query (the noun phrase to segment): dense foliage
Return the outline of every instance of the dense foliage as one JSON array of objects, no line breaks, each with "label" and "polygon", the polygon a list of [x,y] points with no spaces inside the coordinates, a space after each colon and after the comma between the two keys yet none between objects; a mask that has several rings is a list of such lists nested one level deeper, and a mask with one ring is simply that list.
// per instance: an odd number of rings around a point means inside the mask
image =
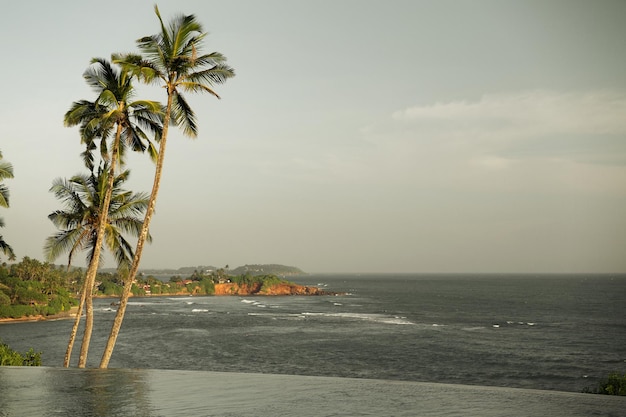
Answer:
[{"label": "dense foliage", "polygon": [[73,296],[77,288],[81,273],[76,270],[68,271],[61,267],[57,267],[49,263],[43,263],[25,256],[21,262],[7,267],[4,263],[0,268],[0,318],[17,318],[29,316],[47,316],[67,312],[77,303]]},{"label": "dense foliage", "polygon": [[41,352],[35,352],[32,348],[24,354],[20,354],[20,353],[12,349],[7,345],[0,340],[0,366],[41,366]]},{"label": "dense foliage", "polygon": [[264,292],[273,286],[287,282],[274,275],[259,275],[245,274],[243,275],[235,276],[231,277],[231,282],[235,283],[239,285],[246,285],[250,287],[255,286],[261,284],[260,293]]},{"label": "dense foliage", "polygon": [[[25,256],[21,262],[10,265],[0,265],[0,318],[18,318],[32,316],[47,316],[70,312],[71,307],[78,305],[77,299],[85,273],[85,269],[77,268],[69,269],[33,259]],[[167,283],[150,275],[141,275],[132,283],[132,296],[167,295],[211,295],[215,293],[215,284],[231,282],[242,286],[255,287],[261,285],[261,293],[275,285],[288,282],[274,275],[253,275],[249,273],[238,275],[229,275],[223,267],[215,270],[201,272],[197,270],[185,277],[178,275],[172,276]],[[124,281],[116,272],[102,272],[97,275],[93,296],[119,297],[122,293]]]}]

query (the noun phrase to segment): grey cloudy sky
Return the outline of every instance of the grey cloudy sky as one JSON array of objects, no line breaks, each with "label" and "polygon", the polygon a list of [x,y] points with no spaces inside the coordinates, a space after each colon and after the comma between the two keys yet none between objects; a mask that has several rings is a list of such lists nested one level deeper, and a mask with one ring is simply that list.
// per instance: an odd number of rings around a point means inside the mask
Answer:
[{"label": "grey cloudy sky", "polygon": [[[626,1],[563,1],[399,1],[250,1],[162,0],[158,4],[165,19],[177,13],[195,13],[209,33],[205,50],[225,53],[238,75],[218,90],[223,100],[205,96],[190,97],[200,123],[200,137],[194,141],[172,133],[152,232],[155,242],[145,250],[142,267],[158,268],[213,264],[281,263],[316,272],[626,272]],[[55,230],[46,215],[61,206],[48,191],[54,178],[82,173],[78,130],[63,127],[62,118],[73,100],[94,98],[81,76],[91,58],[135,50],[134,39],[159,31],[152,1],[23,1],[4,2],[0,25],[2,97],[0,101],[0,150],[14,166],[15,178],[4,183],[11,189],[11,208],[0,213],[6,224],[1,233],[18,255],[42,259],[43,240]],[[149,191],[153,169],[146,157],[132,157],[132,189]],[[164,100],[161,89],[143,87],[142,98]]]}]

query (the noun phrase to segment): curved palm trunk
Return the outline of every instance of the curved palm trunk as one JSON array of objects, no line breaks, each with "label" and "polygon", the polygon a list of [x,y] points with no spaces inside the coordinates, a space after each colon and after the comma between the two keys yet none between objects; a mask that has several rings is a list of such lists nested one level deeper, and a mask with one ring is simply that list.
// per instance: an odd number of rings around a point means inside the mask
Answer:
[{"label": "curved palm trunk", "polygon": [[77,314],[73,325],[65,355],[64,360],[63,366],[67,368],[70,365],[71,355],[77,332],[80,322],[85,302],[86,292],[86,281],[84,281],[81,290],[81,297],[79,303]]},{"label": "curved palm trunk", "polygon": [[132,284],[137,274],[141,259],[143,250],[148,234],[151,220],[155,207],[161,179],[167,139],[172,103],[172,91],[168,88],[168,98],[165,117],[163,125],[162,135],[159,146],[159,153],[156,165],[154,179],[148,206],[144,219],[133,259],[133,263],[124,286],[119,305],[100,364],[99,368],[107,368],[121,327],[132,288]]},{"label": "curved palm trunk", "polygon": [[106,226],[108,219],[108,212],[112,195],[117,157],[122,130],[122,125],[118,123],[116,135],[111,153],[111,164],[105,192],[105,197],[102,205],[100,209],[100,217],[93,257],[90,262],[85,281],[85,308],[86,312],[85,325],[85,329],[81,346],[78,367],[83,368],[86,366],[87,358],[93,326],[93,289],[95,285],[95,280],[99,264]]}]

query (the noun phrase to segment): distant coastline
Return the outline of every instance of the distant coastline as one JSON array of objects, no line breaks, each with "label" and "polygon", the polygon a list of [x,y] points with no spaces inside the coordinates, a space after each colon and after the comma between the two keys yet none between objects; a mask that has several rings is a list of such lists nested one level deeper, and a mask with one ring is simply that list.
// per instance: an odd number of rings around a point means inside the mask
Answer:
[{"label": "distant coastline", "polygon": [[[215,284],[215,291],[214,295],[197,294],[197,296],[326,296],[343,295],[343,293],[332,292],[315,287],[295,284],[287,282],[282,282],[265,288],[260,284],[251,285],[232,283]],[[75,318],[79,308],[75,306],[68,311],[56,314],[46,316],[42,315],[26,316],[15,318],[0,318],[0,324],[19,322],[32,322],[56,320]],[[132,298],[170,297],[175,296],[195,296],[184,290],[176,293],[156,294],[149,294],[137,296],[130,294]],[[100,295],[95,295],[93,298],[118,300],[120,296]],[[118,305],[112,301],[111,305]]]},{"label": "distant coastline", "polygon": [[74,306],[68,311],[56,314],[46,316],[42,315],[26,316],[15,318],[0,318],[0,324],[8,323],[21,322],[28,322],[49,321],[54,320],[67,319],[76,317],[78,311],[78,307]]}]

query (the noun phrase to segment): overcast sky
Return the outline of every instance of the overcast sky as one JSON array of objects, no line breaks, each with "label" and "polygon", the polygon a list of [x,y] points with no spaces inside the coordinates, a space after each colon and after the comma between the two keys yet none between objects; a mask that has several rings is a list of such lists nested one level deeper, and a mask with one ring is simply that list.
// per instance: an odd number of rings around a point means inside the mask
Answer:
[{"label": "overcast sky", "polygon": [[[161,0],[158,5],[165,20],[178,13],[195,14],[208,33],[204,51],[222,51],[238,75],[217,88],[221,101],[207,95],[189,97],[199,119],[200,136],[192,141],[176,131],[171,134],[156,214],[152,223],[153,244],[144,250],[143,268],[177,268],[181,266],[274,263],[296,266],[310,272],[626,272],[626,1],[479,1],[356,1],[253,1]],[[14,165],[15,178],[5,181],[11,192],[11,207],[0,211],[6,225],[0,232],[18,255],[43,260],[42,243],[56,230],[46,215],[62,206],[48,190],[54,179],[85,172],[79,157],[81,149],[77,128],[64,128],[63,116],[74,100],[95,98],[81,77],[92,57],[109,57],[112,52],[135,52],[135,39],[159,32],[152,1],[22,1],[3,2],[0,27],[2,96],[0,103],[0,148],[6,160]],[[132,190],[150,191],[153,166],[145,155],[129,159]],[[162,89],[144,87],[141,98],[165,101]]]}]

